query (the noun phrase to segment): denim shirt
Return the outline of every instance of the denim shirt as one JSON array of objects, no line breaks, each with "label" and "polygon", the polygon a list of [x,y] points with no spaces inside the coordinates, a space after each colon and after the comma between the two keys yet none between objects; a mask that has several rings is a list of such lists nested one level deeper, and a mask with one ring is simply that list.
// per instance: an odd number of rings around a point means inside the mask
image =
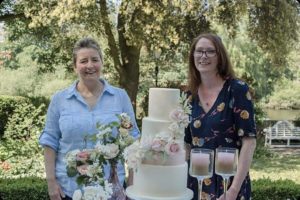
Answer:
[{"label": "denim shirt", "polygon": [[[134,129],[131,131],[131,135],[138,139],[139,135],[139,131],[135,119],[135,117],[131,102],[125,90],[111,86],[105,80],[99,79],[104,85],[104,89],[94,108],[91,109],[77,90],[76,87],[78,81],[69,87],[56,93],[53,97],[48,108],[47,115],[46,124],[39,140],[40,145],[44,146],[48,146],[56,151],[56,164],[55,171],[57,180],[61,186],[64,193],[71,197],[78,187],[74,177],[67,177],[66,164],[64,158],[67,152],[77,149],[93,148],[94,143],[90,141],[84,142],[84,137],[89,134],[93,134],[97,133],[96,127],[97,123],[106,124],[119,119],[115,115],[124,112],[128,113],[132,120]],[[123,166],[119,161],[118,168],[118,173],[120,182],[122,185],[125,178],[125,171]],[[105,178],[109,178],[110,169],[108,165],[104,165]]]}]

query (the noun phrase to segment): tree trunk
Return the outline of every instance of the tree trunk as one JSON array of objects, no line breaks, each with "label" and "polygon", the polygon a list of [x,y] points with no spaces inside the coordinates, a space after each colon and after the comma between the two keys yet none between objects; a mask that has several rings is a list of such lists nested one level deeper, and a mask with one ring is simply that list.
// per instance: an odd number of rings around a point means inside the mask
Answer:
[{"label": "tree trunk", "polygon": [[120,78],[119,82],[120,86],[124,88],[127,92],[130,98],[133,105],[134,110],[136,111],[136,99],[138,90],[139,82],[139,72],[140,68],[139,63],[141,47],[142,47],[142,43],[139,41],[135,41],[135,46],[131,45],[128,45],[129,42],[127,41],[125,36],[124,36],[126,29],[125,31],[125,26],[126,22],[123,15],[119,12],[118,19],[118,23],[117,27],[119,39],[119,46],[121,57],[122,64],[119,70]]},{"label": "tree trunk", "polygon": [[126,90],[130,98],[133,105],[134,110],[136,110],[136,98],[138,90],[139,80],[139,64],[141,45],[140,41],[137,46],[132,46],[128,45],[126,39],[124,35],[125,31],[125,23],[124,16],[119,12],[118,18],[117,31],[118,29],[119,49],[118,47],[112,31],[113,27],[109,20],[107,8],[106,0],[99,0],[100,6],[101,16],[103,20],[104,24],[105,32],[108,40],[109,52],[110,55],[113,59],[114,67],[118,72],[120,77],[119,82],[120,86]]},{"label": "tree trunk", "polygon": [[[134,108],[135,111],[136,109],[136,99],[138,90],[139,80],[139,68],[140,70],[139,64],[140,52],[140,48],[131,46],[132,47],[125,46],[120,48],[122,56],[123,64],[120,71],[121,71],[119,83],[121,87],[123,87],[127,92],[130,98]],[[127,54],[123,54],[123,52],[125,53]]]}]

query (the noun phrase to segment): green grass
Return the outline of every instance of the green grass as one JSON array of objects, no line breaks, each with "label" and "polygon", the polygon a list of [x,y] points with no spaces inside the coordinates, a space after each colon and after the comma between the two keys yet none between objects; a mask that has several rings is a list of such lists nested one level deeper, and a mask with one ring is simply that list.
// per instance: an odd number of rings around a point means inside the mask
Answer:
[{"label": "green grass", "polygon": [[254,159],[251,166],[250,175],[252,180],[256,180],[262,178],[270,178],[271,180],[288,179],[293,181],[296,183],[300,184],[300,154],[288,154],[290,155],[279,153],[272,153],[272,155],[270,156],[262,156]]}]

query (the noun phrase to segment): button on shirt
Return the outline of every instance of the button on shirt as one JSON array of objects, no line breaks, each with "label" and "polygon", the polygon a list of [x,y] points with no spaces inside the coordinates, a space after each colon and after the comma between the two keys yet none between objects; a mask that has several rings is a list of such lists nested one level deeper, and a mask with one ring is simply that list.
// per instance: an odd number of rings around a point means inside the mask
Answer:
[{"label": "button on shirt", "polygon": [[[84,137],[88,135],[97,133],[96,123],[107,124],[113,121],[118,121],[116,114],[119,114],[123,112],[127,113],[131,118],[133,123],[133,129],[130,134],[136,138],[139,138],[139,131],[136,124],[134,112],[129,98],[125,90],[111,86],[104,80],[100,79],[104,86],[103,92],[94,108],[91,109],[80,94],[76,89],[77,81],[68,88],[58,92],[53,96],[48,109],[46,123],[45,127],[40,137],[39,142],[43,147],[48,146],[56,151],[56,166],[55,171],[57,180],[60,184],[65,194],[71,196],[78,187],[75,177],[67,177],[66,164],[64,158],[67,152],[77,149],[89,149],[94,147],[94,143],[90,141],[85,142]],[[118,171],[119,179],[122,185],[125,178],[125,173],[123,165],[119,162],[118,167]],[[109,175],[110,169],[108,165],[104,165],[105,178],[107,179]],[[115,132],[112,134],[116,135],[118,133]]]}]

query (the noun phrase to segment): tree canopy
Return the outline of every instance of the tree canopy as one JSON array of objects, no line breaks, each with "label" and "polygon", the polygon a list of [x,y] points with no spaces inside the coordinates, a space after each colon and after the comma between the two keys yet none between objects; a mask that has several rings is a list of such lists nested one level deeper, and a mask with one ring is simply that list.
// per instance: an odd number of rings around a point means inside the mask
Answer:
[{"label": "tree canopy", "polygon": [[[41,71],[53,70],[54,63],[65,63],[68,68],[71,64],[70,60],[72,46],[77,39],[84,36],[92,36],[100,39],[105,47],[105,54],[118,74],[119,85],[126,89],[134,104],[138,89],[140,73],[140,61],[141,53],[152,53],[157,50],[163,53],[165,59],[171,59],[177,53],[187,54],[192,39],[200,33],[210,31],[214,32],[211,23],[216,22],[224,25],[232,38],[236,36],[237,25],[242,16],[247,16],[247,33],[250,39],[259,46],[269,57],[274,65],[281,66],[285,63],[287,55],[297,41],[299,32],[299,16],[300,4],[294,0],[261,0],[239,1],[234,0],[222,1],[208,0],[204,1],[194,0],[162,0],[158,1],[148,0],[43,0],[25,0],[11,1],[5,0],[1,3],[0,12],[0,20],[5,20],[9,40],[23,46],[35,44],[37,48],[36,50],[35,59],[45,64],[41,66]],[[142,47],[146,51],[141,51]]]}]

